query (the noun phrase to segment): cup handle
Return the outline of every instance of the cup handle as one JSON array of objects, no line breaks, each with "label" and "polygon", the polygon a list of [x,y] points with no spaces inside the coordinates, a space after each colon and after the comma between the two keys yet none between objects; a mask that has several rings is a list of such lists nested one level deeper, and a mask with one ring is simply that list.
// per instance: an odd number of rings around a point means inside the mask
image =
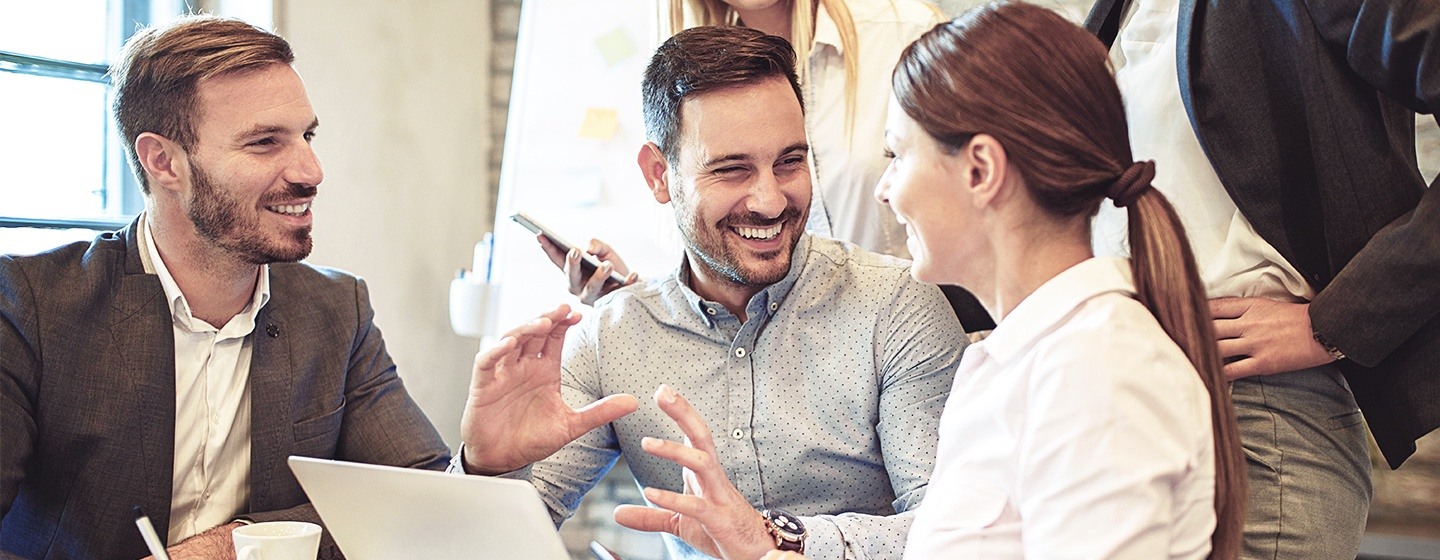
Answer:
[{"label": "cup handle", "polygon": [[260,558],[260,549],[255,545],[245,545],[237,551],[237,560],[250,560],[252,556],[258,559]]}]

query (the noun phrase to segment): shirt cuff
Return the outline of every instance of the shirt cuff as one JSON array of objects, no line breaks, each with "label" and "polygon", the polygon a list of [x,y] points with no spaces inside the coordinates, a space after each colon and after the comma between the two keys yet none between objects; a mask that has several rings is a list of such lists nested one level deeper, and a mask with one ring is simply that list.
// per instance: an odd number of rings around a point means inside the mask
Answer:
[{"label": "shirt cuff", "polygon": [[499,478],[519,480],[529,480],[531,475],[531,470],[533,465],[527,465],[516,470],[496,475],[481,475],[469,473],[464,465],[463,458],[465,445],[462,441],[455,454],[452,457],[446,470],[447,473],[478,476],[491,476],[495,478]]},{"label": "shirt cuff", "polygon": [[841,532],[836,524],[828,520],[818,517],[803,517],[799,517],[806,528],[805,551],[805,556],[813,560],[837,560],[847,558],[846,549]]}]

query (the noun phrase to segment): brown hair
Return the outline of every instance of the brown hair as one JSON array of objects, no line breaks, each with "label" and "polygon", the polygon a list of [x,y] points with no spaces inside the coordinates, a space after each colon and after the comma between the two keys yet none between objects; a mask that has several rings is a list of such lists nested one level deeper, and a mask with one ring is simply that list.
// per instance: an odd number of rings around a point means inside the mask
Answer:
[{"label": "brown hair", "polygon": [[1092,217],[1107,194],[1128,208],[1133,273],[1139,301],[1147,307],[1196,368],[1210,396],[1215,448],[1217,526],[1212,537],[1211,559],[1236,559],[1241,542],[1246,492],[1245,467],[1227,381],[1223,375],[1204,288],[1179,217],[1163,195],[1150,186],[1154,163],[1133,161],[1121,96],[1110,69],[1107,50],[1095,37],[1051,11],[1023,3],[998,3],[984,6],[933,28],[905,50],[893,76],[894,91],[904,112],[951,152],[959,151],[976,133],[991,135],[1005,148],[1010,165],[1023,177],[1029,194],[1046,211],[1061,218]]},{"label": "brown hair", "polygon": [[203,15],[188,15],[166,24],[140,30],[127,41],[110,73],[115,92],[112,109],[129,159],[145,193],[149,194],[149,185],[134,146],[135,139],[142,133],[149,132],[171,139],[188,152],[197,141],[194,122],[199,118],[196,93],[200,81],[219,75],[262,68],[271,64],[291,64],[295,59],[288,42],[277,35],[237,19]]},{"label": "brown hair", "polygon": [[655,143],[673,164],[676,154],[676,140],[681,126],[681,104],[686,97],[710,91],[749,85],[773,78],[784,78],[790,85],[803,109],[803,99],[795,71],[795,54],[786,40],[748,28],[733,26],[703,26],[682,31],[664,42],[656,51],[646,68],[642,82],[642,110],[648,140]]},{"label": "brown hair", "polygon": [[[791,4],[791,42],[796,54],[797,74],[801,81],[808,81],[809,57],[814,36],[816,4],[824,9],[834,22],[839,35],[846,73],[846,117],[847,127],[852,126],[859,69],[859,41],[854,22],[845,0],[789,0]],[[727,3],[722,0],[669,0],[660,4],[668,4],[668,13],[660,13],[661,33],[667,37],[676,34],[687,27],[687,18],[690,26],[705,25],[743,25],[737,12]]]}]

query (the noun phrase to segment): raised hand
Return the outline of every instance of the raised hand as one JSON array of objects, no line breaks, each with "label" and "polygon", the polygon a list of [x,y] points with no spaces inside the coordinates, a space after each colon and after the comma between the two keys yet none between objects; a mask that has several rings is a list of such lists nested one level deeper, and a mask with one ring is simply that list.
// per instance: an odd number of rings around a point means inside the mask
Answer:
[{"label": "raised hand", "polygon": [[467,473],[492,475],[512,471],[548,457],[566,444],[594,428],[613,421],[637,409],[639,401],[632,395],[610,395],[578,410],[572,409],[563,401],[560,391],[560,360],[566,331],[581,318],[563,305],[535,320],[511,330],[495,346],[477,354],[468,398],[462,417],[461,436],[465,445],[463,461]]},{"label": "raised hand", "polygon": [[704,421],[685,398],[668,386],[662,385],[654,396],[659,407],[678,424],[685,436],[685,443],[651,438],[642,439],[642,448],[652,455],[672,461],[683,467],[684,493],[679,493],[653,488],[644,489],[645,498],[658,507],[623,505],[616,508],[615,517],[617,523],[635,530],[672,533],[705,554],[719,558],[753,560],[774,549],[776,543],[767,530],[767,521],[730,482],[718,460],[711,433]]}]

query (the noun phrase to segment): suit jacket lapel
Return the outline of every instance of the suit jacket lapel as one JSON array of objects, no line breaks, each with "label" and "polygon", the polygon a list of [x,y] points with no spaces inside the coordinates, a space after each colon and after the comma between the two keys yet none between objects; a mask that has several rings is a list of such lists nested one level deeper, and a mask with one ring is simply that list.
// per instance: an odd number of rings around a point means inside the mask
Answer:
[{"label": "suit jacket lapel", "polygon": [[286,327],[285,315],[281,290],[275,290],[272,283],[271,299],[257,317],[255,330],[252,334],[252,358],[249,380],[251,391],[251,488],[250,503],[251,511],[265,511],[273,508],[271,496],[256,489],[289,487],[276,482],[277,477],[289,477],[289,470],[286,461],[293,439],[290,396],[293,392],[293,365],[290,333]]},{"label": "suit jacket lapel", "polygon": [[1097,0],[1086,19],[1085,28],[1098,37],[1107,48],[1112,46],[1117,37],[1121,19],[1130,0]]},{"label": "suit jacket lapel", "polygon": [[145,273],[137,241],[137,221],[133,223],[119,234],[126,244],[124,268],[112,305],[110,330],[118,371],[98,371],[107,382],[134,383],[141,400],[136,410],[123,412],[138,416],[140,430],[137,436],[141,460],[138,474],[144,488],[135,494],[143,496],[141,506],[152,520],[163,538],[168,527],[173,483],[176,391],[173,323],[158,276]]}]

